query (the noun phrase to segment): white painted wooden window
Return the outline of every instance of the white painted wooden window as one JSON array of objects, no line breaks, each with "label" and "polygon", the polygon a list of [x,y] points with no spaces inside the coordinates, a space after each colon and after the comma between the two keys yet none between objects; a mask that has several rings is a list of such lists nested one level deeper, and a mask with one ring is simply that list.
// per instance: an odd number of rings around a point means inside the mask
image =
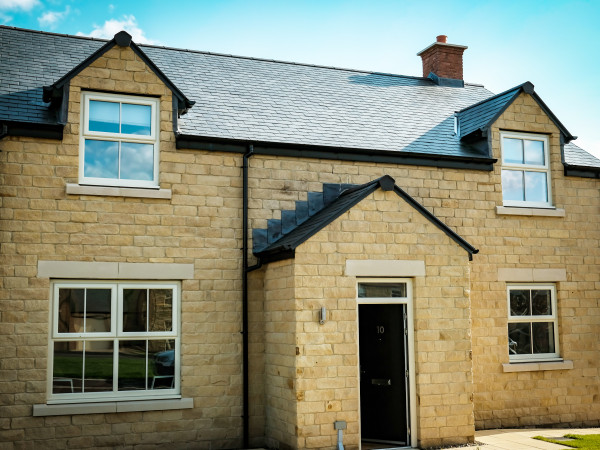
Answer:
[{"label": "white painted wooden window", "polygon": [[53,401],[108,401],[150,398],[172,398],[179,395],[180,362],[179,341],[179,284],[171,282],[126,282],[66,281],[52,283],[52,307],[49,356],[49,379],[48,383],[49,403]]},{"label": "white painted wooden window", "polygon": [[159,138],[159,100],[154,98],[83,92],[82,97],[79,178],[80,184],[129,187],[158,188]]},{"label": "white painted wooden window", "polygon": [[547,136],[531,134],[502,132],[501,137],[502,167],[502,182],[503,202],[504,206],[552,208],[549,157],[549,141]]},{"label": "white painted wooden window", "polygon": [[559,350],[558,327],[556,296],[556,287],[551,284],[527,284],[519,285],[515,284],[507,286],[508,314],[508,343],[509,361],[516,362],[539,360],[554,360],[559,359]]}]

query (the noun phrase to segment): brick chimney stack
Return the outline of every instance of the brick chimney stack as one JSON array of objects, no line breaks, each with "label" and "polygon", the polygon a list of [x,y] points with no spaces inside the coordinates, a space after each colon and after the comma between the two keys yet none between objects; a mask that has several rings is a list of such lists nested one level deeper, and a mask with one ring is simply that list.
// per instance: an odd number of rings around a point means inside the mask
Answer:
[{"label": "brick chimney stack", "polygon": [[447,43],[447,36],[443,35],[438,35],[435,42],[417,54],[422,57],[423,71],[423,77],[428,77],[430,73],[434,73],[437,77],[446,79],[463,80],[463,61],[462,57],[464,50],[468,48],[467,46],[456,45]]}]

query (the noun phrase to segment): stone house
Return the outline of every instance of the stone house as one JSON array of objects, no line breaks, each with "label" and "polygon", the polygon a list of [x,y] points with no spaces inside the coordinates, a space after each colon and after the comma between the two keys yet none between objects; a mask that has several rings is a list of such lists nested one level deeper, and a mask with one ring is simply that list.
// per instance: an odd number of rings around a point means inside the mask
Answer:
[{"label": "stone house", "polygon": [[462,55],[466,47],[446,43],[444,36],[422,51],[423,78],[281,62],[135,44],[124,31],[109,41],[0,27],[0,121],[2,290],[0,304],[0,448],[235,448],[260,446],[285,449],[337,448],[341,436],[344,448],[426,447],[473,442],[475,429],[545,425],[598,425],[600,421],[600,243],[600,161],[572,143],[574,138],[527,82],[495,96],[482,86],[463,82]]}]

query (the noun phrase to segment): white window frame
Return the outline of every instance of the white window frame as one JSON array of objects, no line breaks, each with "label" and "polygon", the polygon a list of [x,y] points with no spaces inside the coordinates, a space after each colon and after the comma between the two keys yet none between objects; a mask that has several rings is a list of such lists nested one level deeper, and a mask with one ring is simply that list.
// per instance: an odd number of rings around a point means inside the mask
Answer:
[{"label": "white window frame", "polygon": [[[58,280],[51,282],[51,306],[50,317],[51,325],[49,334],[47,396],[48,404],[64,403],[107,402],[154,399],[167,399],[180,398],[180,375],[181,371],[180,332],[180,305],[181,287],[179,282],[165,281],[103,281],[93,280],[89,281]],[[113,391],[74,393],[53,393],[54,342],[74,340],[109,341],[113,342]],[[174,350],[175,362],[173,382],[172,388],[151,390],[123,391],[118,391],[118,361],[119,357],[118,344],[119,340],[152,340],[152,338],[175,340]],[[59,289],[82,289],[111,289],[111,325],[110,332],[80,333],[58,333],[58,309]],[[173,289],[172,324],[172,330],[164,332],[123,332],[122,312],[123,296],[123,289]]]},{"label": "white window frame", "polygon": [[[501,171],[508,170],[524,172],[538,172],[546,174],[547,192],[548,202],[521,201],[509,200],[503,199],[503,206],[523,207],[544,208],[553,208],[552,200],[551,181],[549,154],[549,139],[547,135],[515,132],[500,132],[500,141],[502,160],[502,164]],[[544,148],[544,165],[520,164],[504,162],[504,138],[518,139],[523,140],[539,141],[543,142]]]},{"label": "white window frame", "polygon": [[[159,138],[160,134],[159,111],[159,98],[132,96],[91,92],[83,92],[81,102],[80,144],[79,161],[79,184],[86,185],[149,188],[159,188]],[[131,143],[152,144],[154,149],[153,170],[153,180],[133,180],[106,178],[88,177],[84,176],[85,153],[85,139],[112,141]],[[89,104],[91,100],[115,103],[124,103],[151,106],[151,134],[147,136],[129,134],[89,131]]]},{"label": "white window frame", "polygon": [[[512,323],[553,323],[554,345],[555,352],[551,353],[529,354],[510,354],[510,349],[508,349],[509,359],[510,362],[528,362],[551,361],[559,361],[563,359],[560,356],[558,318],[556,293],[556,286],[553,284],[541,284],[530,283],[526,284],[511,284],[507,285],[507,304],[508,324]],[[550,290],[552,314],[547,315],[511,316],[510,293],[513,290]],[[508,325],[507,326],[507,339],[508,337]]]}]

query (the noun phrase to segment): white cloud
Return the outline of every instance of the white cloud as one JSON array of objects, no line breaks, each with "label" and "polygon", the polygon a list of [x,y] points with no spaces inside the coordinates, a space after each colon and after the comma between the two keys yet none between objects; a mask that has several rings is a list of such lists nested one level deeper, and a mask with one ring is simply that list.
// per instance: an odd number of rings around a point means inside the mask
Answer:
[{"label": "white cloud", "polygon": [[98,38],[110,39],[114,37],[115,34],[122,30],[126,31],[131,35],[134,42],[146,44],[158,44],[158,41],[153,40],[146,37],[144,31],[139,27],[135,18],[133,15],[124,15],[121,20],[115,19],[106,20],[102,26],[94,25],[94,29],[89,33],[78,32],[77,35]]},{"label": "white cloud", "polygon": [[58,22],[62,21],[70,12],[70,8],[68,5],[63,12],[55,11],[49,11],[42,14],[42,16],[38,17],[38,21],[41,27],[47,27],[54,28]]},{"label": "white cloud", "polygon": [[0,9],[9,10],[21,9],[24,10],[29,10],[38,4],[38,0],[0,0]]},{"label": "white cloud", "polygon": [[0,13],[0,24],[6,24],[10,22],[13,18],[10,16],[6,15],[2,13]]}]

